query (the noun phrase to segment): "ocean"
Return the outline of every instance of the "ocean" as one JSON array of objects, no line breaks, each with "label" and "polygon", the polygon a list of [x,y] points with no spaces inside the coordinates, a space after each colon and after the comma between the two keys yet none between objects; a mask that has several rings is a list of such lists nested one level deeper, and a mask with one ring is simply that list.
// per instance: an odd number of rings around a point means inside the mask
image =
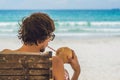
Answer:
[{"label": "ocean", "polygon": [[55,34],[58,36],[72,36],[89,37],[93,36],[100,37],[118,36],[120,36],[120,10],[118,9],[110,9],[108,10],[0,10],[0,37],[13,37],[17,36],[17,34],[19,27],[18,23],[21,22],[22,18],[25,17],[29,16],[31,13],[38,12],[42,12],[46,13],[54,20],[55,26],[56,27]]}]

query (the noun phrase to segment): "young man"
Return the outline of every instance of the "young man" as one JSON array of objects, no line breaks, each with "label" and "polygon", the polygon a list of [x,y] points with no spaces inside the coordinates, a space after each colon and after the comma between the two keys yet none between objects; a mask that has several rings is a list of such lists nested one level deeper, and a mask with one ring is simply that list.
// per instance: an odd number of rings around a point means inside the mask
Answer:
[{"label": "young man", "polygon": [[[1,52],[5,53],[16,52],[20,53],[21,52],[25,52],[26,54],[28,53],[32,53],[41,54],[39,53],[44,52],[45,48],[47,47],[49,42],[54,39],[55,36],[53,32],[54,32],[55,28],[53,20],[47,15],[48,14],[37,12],[39,13],[34,13],[30,15],[31,16],[25,18],[22,20],[22,24],[20,24],[19,34],[18,38],[19,37],[23,43],[22,47],[20,47],[20,48],[16,50],[12,50],[6,49]],[[59,57],[55,56],[53,58],[53,63],[52,61],[53,65],[52,64],[53,68],[53,74],[54,80],[64,80],[64,74],[65,76],[64,70],[64,66],[62,61]],[[72,67],[74,71],[74,76],[73,74],[72,80],[77,80],[80,73],[80,68],[77,58],[74,53],[73,51],[74,57],[73,59],[70,59],[70,64]]]}]

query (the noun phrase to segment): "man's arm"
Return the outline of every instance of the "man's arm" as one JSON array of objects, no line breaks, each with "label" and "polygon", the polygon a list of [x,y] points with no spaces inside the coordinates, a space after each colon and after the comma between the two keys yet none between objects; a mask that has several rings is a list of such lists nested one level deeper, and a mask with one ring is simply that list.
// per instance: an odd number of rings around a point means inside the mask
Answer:
[{"label": "man's arm", "polygon": [[71,58],[69,63],[74,71],[73,75],[71,79],[72,80],[78,80],[78,78],[80,74],[81,71],[79,62],[78,61],[77,57],[74,52],[73,50],[73,55],[72,60]]},{"label": "man's arm", "polygon": [[63,62],[59,57],[55,56],[53,58],[53,65],[52,63],[53,67],[53,76],[55,80],[64,80],[64,64],[63,66],[64,63]]}]

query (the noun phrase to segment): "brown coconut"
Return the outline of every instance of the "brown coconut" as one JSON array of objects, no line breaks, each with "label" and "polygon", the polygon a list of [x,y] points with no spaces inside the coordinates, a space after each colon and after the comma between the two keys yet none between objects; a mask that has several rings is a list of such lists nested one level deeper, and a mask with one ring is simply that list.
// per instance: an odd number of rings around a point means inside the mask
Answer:
[{"label": "brown coconut", "polygon": [[62,59],[64,63],[68,63],[69,62],[68,58],[72,58],[72,50],[68,47],[62,47],[56,50],[56,55],[60,57]]}]

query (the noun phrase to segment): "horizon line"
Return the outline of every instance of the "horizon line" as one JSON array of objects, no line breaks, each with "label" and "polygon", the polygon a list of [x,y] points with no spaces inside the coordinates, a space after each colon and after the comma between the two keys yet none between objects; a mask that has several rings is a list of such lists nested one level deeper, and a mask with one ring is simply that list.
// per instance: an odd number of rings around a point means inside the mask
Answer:
[{"label": "horizon line", "polygon": [[108,8],[110,9],[107,8],[105,9],[0,9],[1,10],[120,10],[120,8]]}]

